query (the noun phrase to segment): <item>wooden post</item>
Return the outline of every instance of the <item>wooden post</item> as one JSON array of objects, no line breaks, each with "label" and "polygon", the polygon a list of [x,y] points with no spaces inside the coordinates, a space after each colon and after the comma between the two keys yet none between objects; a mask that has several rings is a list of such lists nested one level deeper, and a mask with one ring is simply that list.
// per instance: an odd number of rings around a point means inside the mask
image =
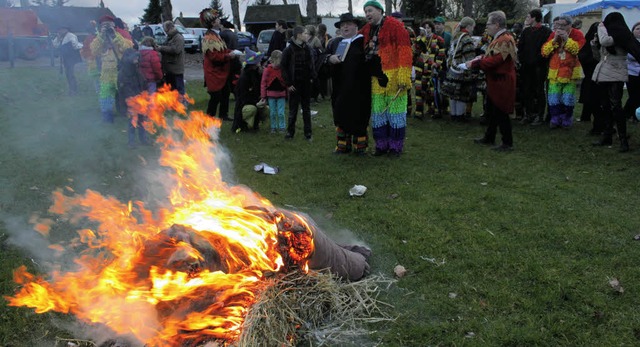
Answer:
[{"label": "wooden post", "polygon": [[9,28],[7,40],[8,39],[7,43],[8,51],[8,56],[10,64],[10,68],[14,68],[15,64],[15,56],[14,43],[13,34],[11,28],[10,30]]}]

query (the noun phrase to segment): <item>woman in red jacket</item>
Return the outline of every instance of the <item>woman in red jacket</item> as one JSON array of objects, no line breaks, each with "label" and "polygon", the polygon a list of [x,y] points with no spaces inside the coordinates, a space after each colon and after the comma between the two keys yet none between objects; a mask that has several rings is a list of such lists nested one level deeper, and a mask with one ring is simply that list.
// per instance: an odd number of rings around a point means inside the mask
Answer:
[{"label": "woman in red jacket", "polygon": [[154,50],[155,42],[154,38],[150,37],[145,37],[141,42],[139,47],[140,57],[139,67],[147,83],[147,91],[150,93],[154,93],[157,89],[157,83],[162,80],[163,75],[160,56],[158,52]]},{"label": "woman in red jacket", "polygon": [[515,41],[511,34],[506,30],[506,17],[503,11],[494,11],[489,14],[486,26],[487,33],[494,38],[487,48],[486,54],[466,63],[466,68],[482,69],[485,73],[487,88],[487,107],[488,127],[483,137],[473,140],[478,144],[491,145],[495,144],[496,131],[499,127],[502,137],[502,144],[492,148],[498,151],[512,151],[513,143],[511,121],[508,115],[514,112],[516,79],[515,62],[517,58]]}]

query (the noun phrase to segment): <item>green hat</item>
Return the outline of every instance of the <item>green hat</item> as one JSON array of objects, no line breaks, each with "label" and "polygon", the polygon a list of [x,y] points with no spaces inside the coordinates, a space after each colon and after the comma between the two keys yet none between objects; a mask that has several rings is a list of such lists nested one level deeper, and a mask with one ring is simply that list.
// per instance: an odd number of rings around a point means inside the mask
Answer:
[{"label": "green hat", "polygon": [[444,17],[440,16],[434,18],[434,23],[445,23],[446,21]]},{"label": "green hat", "polygon": [[367,6],[371,6],[377,8],[383,12],[384,14],[384,9],[382,5],[377,1],[373,0],[369,0],[363,5],[363,9],[367,7]]}]

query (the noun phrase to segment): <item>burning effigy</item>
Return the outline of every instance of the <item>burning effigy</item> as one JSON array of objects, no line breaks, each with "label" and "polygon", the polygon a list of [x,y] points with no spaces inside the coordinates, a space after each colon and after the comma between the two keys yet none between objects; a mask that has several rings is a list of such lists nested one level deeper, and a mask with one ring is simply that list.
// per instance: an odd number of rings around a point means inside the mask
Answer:
[{"label": "burning effigy", "polygon": [[[49,246],[61,257],[76,254],[73,268],[54,267],[46,276],[34,276],[23,266],[14,271],[14,281],[21,286],[14,296],[5,298],[11,306],[29,306],[39,313],[53,311],[71,314],[84,323],[105,326],[116,335],[130,336],[138,343],[149,347],[222,345],[295,345],[302,335],[314,334],[313,329],[324,329],[322,337],[344,328],[348,317],[373,321],[390,319],[378,308],[379,282],[361,280],[368,274],[370,250],[362,245],[341,246],[334,242],[305,215],[275,207],[269,201],[245,187],[224,183],[216,158],[220,121],[198,111],[187,113],[177,92],[164,88],[152,95],[145,92],[126,101],[135,114],[147,115],[143,125],[149,133],[156,134],[161,149],[160,164],[170,169],[171,188],[165,206],[152,210],[140,201],[124,203],[91,190],[79,195],[70,188],[55,190],[49,212],[59,220],[79,227],[76,238]],[[34,228],[46,237],[55,222],[51,219],[39,219]],[[167,112],[174,112],[176,117],[166,117]],[[341,322],[332,326],[331,319]]]}]

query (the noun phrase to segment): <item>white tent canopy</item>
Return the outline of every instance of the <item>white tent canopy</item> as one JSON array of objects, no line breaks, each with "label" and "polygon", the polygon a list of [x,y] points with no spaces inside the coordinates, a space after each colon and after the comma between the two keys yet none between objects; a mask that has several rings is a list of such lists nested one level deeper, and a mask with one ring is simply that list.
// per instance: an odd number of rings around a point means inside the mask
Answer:
[{"label": "white tent canopy", "polygon": [[583,14],[594,11],[602,10],[602,18],[612,12],[620,12],[625,18],[627,25],[631,27],[636,22],[640,21],[640,0],[587,0],[571,10],[564,12],[563,15],[574,16],[582,15]]}]

